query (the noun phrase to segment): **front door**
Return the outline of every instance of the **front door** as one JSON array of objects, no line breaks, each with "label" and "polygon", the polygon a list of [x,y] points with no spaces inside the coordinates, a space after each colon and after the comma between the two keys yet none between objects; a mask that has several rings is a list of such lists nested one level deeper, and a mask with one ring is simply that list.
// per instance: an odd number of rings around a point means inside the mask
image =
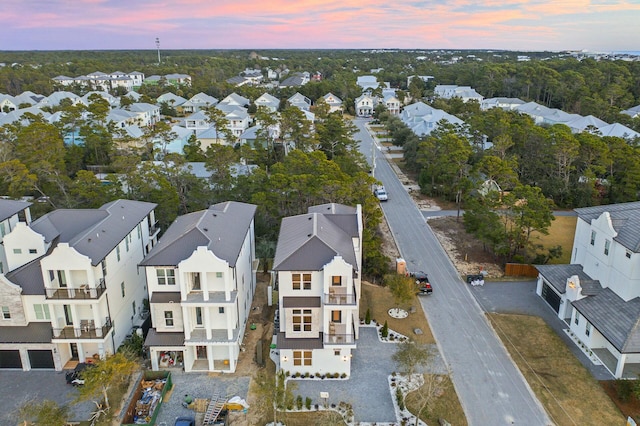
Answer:
[{"label": "front door", "polygon": [[71,358],[75,360],[79,358],[78,353],[78,348],[76,343],[70,343],[70,346]]},{"label": "front door", "polygon": [[196,346],[196,352],[197,359],[207,359],[207,350],[206,346]]},{"label": "front door", "polygon": [[64,309],[66,325],[71,325],[73,324],[73,320],[72,316],[71,307],[70,305],[64,305]]}]

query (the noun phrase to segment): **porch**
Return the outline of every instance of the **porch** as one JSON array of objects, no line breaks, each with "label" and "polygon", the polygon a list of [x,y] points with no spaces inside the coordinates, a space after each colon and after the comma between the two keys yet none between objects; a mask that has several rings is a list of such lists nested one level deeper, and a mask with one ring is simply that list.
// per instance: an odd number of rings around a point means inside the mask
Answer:
[{"label": "porch", "polygon": [[[616,376],[615,375],[618,360],[610,351],[605,348],[593,348],[592,351],[612,375]],[[620,378],[627,379],[638,379],[640,376],[640,363],[626,363],[623,369],[622,377]]]}]

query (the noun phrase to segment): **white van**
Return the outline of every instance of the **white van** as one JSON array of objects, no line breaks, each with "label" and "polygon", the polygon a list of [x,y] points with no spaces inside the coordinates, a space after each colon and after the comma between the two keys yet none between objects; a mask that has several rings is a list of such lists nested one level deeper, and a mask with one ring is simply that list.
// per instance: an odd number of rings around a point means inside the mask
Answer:
[{"label": "white van", "polygon": [[374,190],[374,194],[378,199],[380,201],[386,201],[388,200],[388,196],[384,186],[379,186]]}]

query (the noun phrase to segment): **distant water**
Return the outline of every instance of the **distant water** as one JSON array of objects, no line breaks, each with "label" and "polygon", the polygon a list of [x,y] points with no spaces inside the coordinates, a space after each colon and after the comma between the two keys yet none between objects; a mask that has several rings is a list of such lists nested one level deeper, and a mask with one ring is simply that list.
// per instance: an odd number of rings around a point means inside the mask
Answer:
[{"label": "distant water", "polygon": [[640,56],[640,51],[614,51],[611,53],[616,54],[626,54],[631,55]]}]

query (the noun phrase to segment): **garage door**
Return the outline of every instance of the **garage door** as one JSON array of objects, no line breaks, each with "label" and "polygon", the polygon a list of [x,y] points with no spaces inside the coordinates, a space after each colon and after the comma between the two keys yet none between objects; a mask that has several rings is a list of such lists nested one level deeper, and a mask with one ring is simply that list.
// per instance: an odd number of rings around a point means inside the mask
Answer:
[{"label": "garage door", "polygon": [[553,308],[556,313],[559,312],[561,297],[552,289],[545,282],[543,285],[541,294],[543,299]]},{"label": "garage door", "polygon": [[50,350],[28,350],[28,354],[32,370],[33,369],[53,369],[55,368],[52,351]]},{"label": "garage door", "polygon": [[22,365],[20,357],[20,354],[18,350],[0,350],[0,368],[7,369],[22,369]]}]

